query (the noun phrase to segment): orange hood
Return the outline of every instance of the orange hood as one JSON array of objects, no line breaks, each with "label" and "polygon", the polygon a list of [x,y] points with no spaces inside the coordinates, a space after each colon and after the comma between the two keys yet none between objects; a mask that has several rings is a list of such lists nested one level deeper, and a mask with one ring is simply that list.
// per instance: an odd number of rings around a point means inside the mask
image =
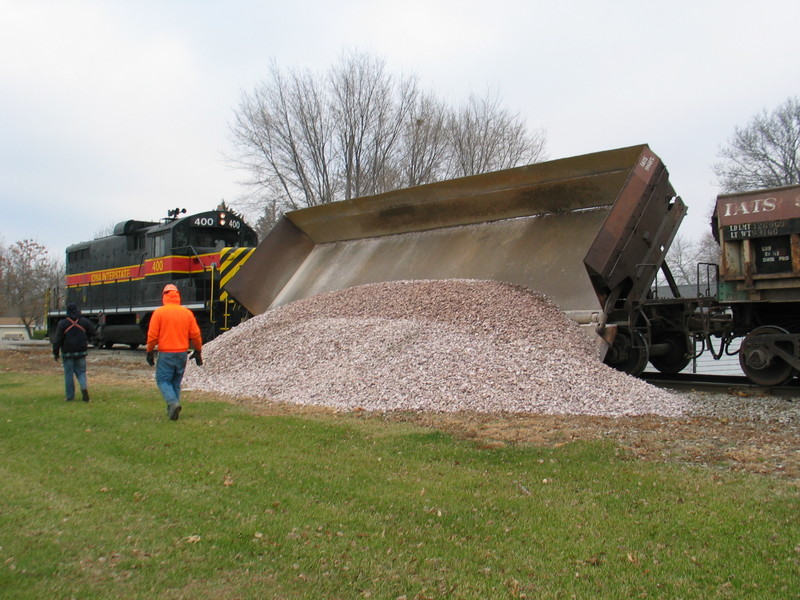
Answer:
[{"label": "orange hood", "polygon": [[176,286],[172,284],[168,284],[164,289],[162,293],[162,300],[163,304],[180,304],[181,300],[180,294]]}]

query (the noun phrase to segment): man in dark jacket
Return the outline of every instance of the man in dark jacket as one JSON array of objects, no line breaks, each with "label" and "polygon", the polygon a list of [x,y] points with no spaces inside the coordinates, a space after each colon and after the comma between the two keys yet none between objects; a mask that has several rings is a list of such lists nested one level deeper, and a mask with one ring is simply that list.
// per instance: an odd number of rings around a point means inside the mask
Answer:
[{"label": "man in dark jacket", "polygon": [[97,333],[94,324],[88,319],[82,316],[76,304],[70,302],[66,307],[67,317],[59,322],[53,344],[53,355],[57,362],[62,355],[65,380],[66,401],[73,401],[75,392],[73,377],[77,379],[81,390],[83,402],[88,402],[89,398],[86,374],[86,356],[88,352],[88,341]]}]

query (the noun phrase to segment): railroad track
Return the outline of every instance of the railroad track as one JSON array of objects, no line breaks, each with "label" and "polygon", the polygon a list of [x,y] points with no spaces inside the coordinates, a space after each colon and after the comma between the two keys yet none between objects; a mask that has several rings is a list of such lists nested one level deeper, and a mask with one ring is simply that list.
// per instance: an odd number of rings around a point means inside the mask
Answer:
[{"label": "railroad track", "polygon": [[780,386],[766,387],[753,384],[744,375],[721,375],[682,373],[671,375],[655,372],[645,372],[640,377],[652,385],[679,391],[705,391],[713,393],[737,393],[758,396],[767,395],[785,397],[800,397],[800,380],[796,377],[786,384]]}]

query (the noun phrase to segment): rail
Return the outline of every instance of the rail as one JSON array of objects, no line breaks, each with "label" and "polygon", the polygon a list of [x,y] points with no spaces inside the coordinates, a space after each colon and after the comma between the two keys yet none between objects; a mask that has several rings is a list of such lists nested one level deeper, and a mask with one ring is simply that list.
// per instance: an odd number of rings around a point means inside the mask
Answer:
[{"label": "rail", "polygon": [[656,372],[645,371],[640,378],[655,386],[683,391],[704,391],[742,395],[762,396],[767,395],[791,398],[800,397],[800,381],[796,378],[783,385],[766,387],[752,383],[743,375],[724,375],[688,373],[680,373],[672,375]]}]

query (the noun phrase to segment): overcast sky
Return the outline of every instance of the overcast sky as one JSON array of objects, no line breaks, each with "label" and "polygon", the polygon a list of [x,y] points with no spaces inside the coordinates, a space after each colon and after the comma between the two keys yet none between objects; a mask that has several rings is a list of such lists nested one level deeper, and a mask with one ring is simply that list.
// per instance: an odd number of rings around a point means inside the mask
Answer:
[{"label": "overcast sky", "polygon": [[506,108],[523,113],[532,129],[545,128],[550,159],[646,143],[664,160],[675,188],[690,208],[681,233],[692,239],[707,230],[707,212],[718,191],[712,170],[719,148],[763,109],[770,111],[800,91],[799,2],[795,0],[656,1],[418,0],[295,0],[282,2],[247,0],[0,0],[0,244],[30,238],[42,242],[59,259],[68,244],[91,239],[117,222],[129,219],[156,220],[178,205],[194,213],[214,208],[222,198],[235,205],[243,175],[228,167],[229,125],[241,95],[265,79],[271,59],[281,67],[325,72],[344,50],[359,50],[385,59],[391,72],[419,75],[422,85],[458,105],[473,92],[498,91]]}]

